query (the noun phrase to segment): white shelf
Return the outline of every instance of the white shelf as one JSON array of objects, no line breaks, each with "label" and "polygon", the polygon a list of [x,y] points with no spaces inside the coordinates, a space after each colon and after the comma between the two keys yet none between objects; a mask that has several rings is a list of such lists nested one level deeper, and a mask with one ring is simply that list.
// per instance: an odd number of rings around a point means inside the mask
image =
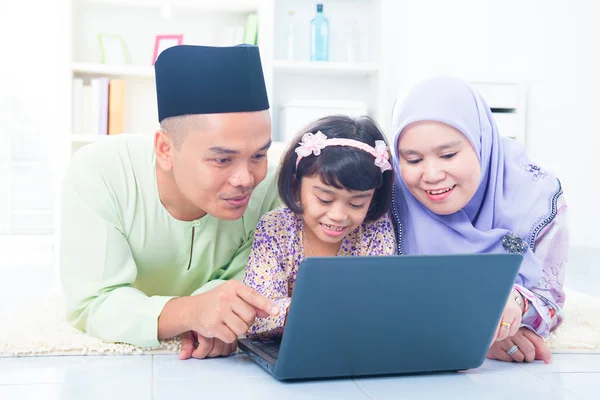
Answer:
[{"label": "white shelf", "polygon": [[19,216],[45,216],[52,215],[53,211],[52,209],[13,209],[11,212],[12,215]]},{"label": "white shelf", "polygon": [[274,70],[296,74],[307,75],[331,75],[347,77],[350,76],[368,76],[377,74],[380,70],[379,65],[374,63],[356,63],[334,62],[297,61],[276,60],[273,63]]},{"label": "white shelf", "polygon": [[173,8],[182,9],[180,8],[219,12],[235,12],[244,13],[255,12],[260,8],[261,0],[171,0],[167,1],[163,0],[78,0],[77,2],[83,4],[101,4],[123,6],[129,6],[149,8],[162,8],[167,4]]},{"label": "white shelf", "polygon": [[122,65],[113,65],[97,63],[85,63],[77,62],[72,65],[73,74],[77,75],[100,76],[115,78],[129,78],[150,79],[154,78],[154,66]]},{"label": "white shelf", "polygon": [[[280,60],[273,62],[273,67],[275,71],[279,71],[302,75],[331,75],[347,77],[350,76],[368,76],[377,74],[380,70],[379,65],[374,63],[354,63],[332,62],[290,61],[284,61]],[[154,78],[154,68],[150,66],[122,65],[112,65],[96,63],[74,63],[72,67],[73,73],[78,75],[103,76],[118,78],[132,78],[149,79]]]},{"label": "white shelf", "polygon": [[104,135],[84,134],[74,134],[72,135],[71,136],[71,142],[76,143],[89,143],[94,142],[105,139],[109,136],[108,135]]},{"label": "white shelf", "polygon": [[13,160],[8,162],[9,167],[10,166],[17,167],[35,167],[44,164],[44,160],[26,160],[28,161],[22,160]]}]

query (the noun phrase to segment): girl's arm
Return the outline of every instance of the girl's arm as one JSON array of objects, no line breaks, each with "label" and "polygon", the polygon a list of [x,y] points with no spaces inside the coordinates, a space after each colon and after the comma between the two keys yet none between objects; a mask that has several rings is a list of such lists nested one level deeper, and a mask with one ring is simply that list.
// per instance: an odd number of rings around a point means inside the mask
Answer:
[{"label": "girl's arm", "polygon": [[258,318],[248,331],[248,336],[252,337],[263,336],[274,336],[282,334],[287,312],[291,299],[288,292],[289,284],[288,270],[285,264],[284,256],[279,245],[281,230],[276,234],[274,227],[281,226],[281,215],[276,212],[266,214],[256,227],[253,245],[244,274],[243,283],[256,290],[263,295],[273,300],[281,310],[280,315],[263,318]]}]

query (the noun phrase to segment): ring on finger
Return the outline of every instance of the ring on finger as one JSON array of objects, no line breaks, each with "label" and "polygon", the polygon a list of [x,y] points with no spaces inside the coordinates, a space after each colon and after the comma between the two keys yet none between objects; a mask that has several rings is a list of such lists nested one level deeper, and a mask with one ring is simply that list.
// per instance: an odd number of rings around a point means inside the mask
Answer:
[{"label": "ring on finger", "polygon": [[519,348],[516,344],[514,345],[505,352],[510,356],[511,356],[519,350]]},{"label": "ring on finger", "polygon": [[511,324],[505,321],[501,321],[500,325],[504,328],[509,329],[511,328]]}]

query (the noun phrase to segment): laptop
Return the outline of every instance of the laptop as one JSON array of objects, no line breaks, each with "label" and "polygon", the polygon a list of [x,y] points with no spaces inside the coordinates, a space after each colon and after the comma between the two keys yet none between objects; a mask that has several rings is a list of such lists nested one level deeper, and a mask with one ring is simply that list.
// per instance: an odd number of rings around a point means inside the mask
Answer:
[{"label": "laptop", "polygon": [[278,380],[295,380],[356,377],[460,371],[476,368],[483,364],[519,270],[523,257],[516,253],[491,254],[395,256],[327,257],[306,258],[300,266],[283,337],[262,340],[247,338],[238,340],[239,348]]}]

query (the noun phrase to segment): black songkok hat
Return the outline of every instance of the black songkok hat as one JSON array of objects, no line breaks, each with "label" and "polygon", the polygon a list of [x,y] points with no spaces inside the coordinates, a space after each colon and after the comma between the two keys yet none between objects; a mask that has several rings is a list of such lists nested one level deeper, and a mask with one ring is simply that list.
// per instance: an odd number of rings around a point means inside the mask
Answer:
[{"label": "black songkok hat", "polygon": [[179,45],[163,50],[155,63],[155,75],[159,122],[166,118],[181,115],[260,111],[269,109],[269,105],[258,46],[242,45],[226,47]]}]

